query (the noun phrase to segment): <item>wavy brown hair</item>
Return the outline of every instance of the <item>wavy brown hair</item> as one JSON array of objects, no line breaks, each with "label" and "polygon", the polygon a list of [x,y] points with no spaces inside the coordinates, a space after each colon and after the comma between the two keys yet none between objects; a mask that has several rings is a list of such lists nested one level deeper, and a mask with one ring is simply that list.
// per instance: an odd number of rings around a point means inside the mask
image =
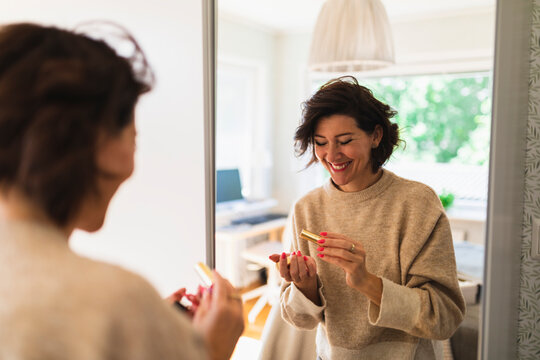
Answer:
[{"label": "wavy brown hair", "polygon": [[[120,56],[105,42],[73,31],[27,23],[20,23],[0,27],[0,184],[4,190],[14,186],[22,191],[45,211],[52,220],[59,225],[65,225],[78,210],[84,197],[89,193],[96,191],[96,142],[99,132],[114,135],[133,121],[133,112],[139,96],[152,88],[153,76],[142,52],[134,39],[124,30],[125,40],[131,42],[136,50],[130,58]],[[137,62],[137,72],[134,66],[135,58]]]},{"label": "wavy brown hair", "polygon": [[378,147],[373,149],[371,153],[372,171],[375,173],[389,158],[400,142],[398,125],[389,120],[398,113],[389,106],[376,99],[368,88],[361,86],[353,76],[344,76],[329,81],[325,84],[309,99],[303,103],[302,120],[295,134],[295,146],[297,155],[302,157],[309,149],[312,155],[311,159],[307,165],[308,166],[318,161],[315,154],[314,143],[314,134],[320,119],[334,115],[345,115],[354,118],[357,127],[371,135],[377,125],[381,126],[383,135]]}]

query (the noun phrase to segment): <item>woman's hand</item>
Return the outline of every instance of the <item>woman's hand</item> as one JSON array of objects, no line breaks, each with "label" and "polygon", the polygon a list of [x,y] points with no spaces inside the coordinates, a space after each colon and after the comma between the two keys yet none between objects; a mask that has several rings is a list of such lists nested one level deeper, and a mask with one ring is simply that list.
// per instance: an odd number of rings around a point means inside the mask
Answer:
[{"label": "woman's hand", "polygon": [[211,290],[205,292],[193,318],[193,325],[203,336],[206,342],[210,355],[210,359],[215,360],[229,359],[244,328],[243,305],[240,297],[232,285],[215,271],[213,271],[214,284]]},{"label": "woman's hand", "polygon": [[375,275],[366,270],[366,253],[361,243],[353,240],[342,234],[327,232],[320,232],[324,239],[318,241],[323,245],[317,249],[319,252],[318,256],[324,261],[341,267],[345,271],[347,285],[361,292],[373,302],[378,305],[380,305],[382,294],[382,280]]},{"label": "woman's hand", "polygon": [[280,254],[272,254],[269,258],[276,263],[281,277],[289,282],[293,282],[300,291],[315,304],[320,305],[321,303],[317,285],[317,269],[315,260],[311,257],[302,255],[300,251],[290,253],[290,264],[287,259],[288,254],[284,253]]},{"label": "woman's hand", "polygon": [[192,318],[196,312],[204,294],[208,289],[207,289],[199,285],[198,289],[197,294],[189,294],[186,292],[186,288],[182,288],[178,290],[166,298],[165,299],[166,302],[172,305],[176,302],[181,303],[182,298],[186,298],[192,304],[188,306],[181,305],[187,314]]},{"label": "woman's hand", "polygon": [[174,302],[178,302],[182,300],[186,294],[186,288],[181,288],[166,298],[165,299],[166,302],[172,305]]}]

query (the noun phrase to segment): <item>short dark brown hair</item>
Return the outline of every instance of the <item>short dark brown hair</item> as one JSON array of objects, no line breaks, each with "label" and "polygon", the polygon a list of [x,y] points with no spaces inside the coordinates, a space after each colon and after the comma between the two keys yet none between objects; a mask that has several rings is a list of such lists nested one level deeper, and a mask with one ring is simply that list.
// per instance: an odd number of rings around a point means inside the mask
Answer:
[{"label": "short dark brown hair", "polygon": [[[153,75],[144,55],[133,38],[122,29],[125,39],[135,46],[134,55],[128,58],[120,56],[104,41],[71,31],[28,23],[18,23],[0,27],[0,184],[4,190],[14,186],[22,191],[45,211],[52,220],[59,225],[65,225],[75,215],[85,195],[95,190],[98,171],[96,164],[96,142],[99,133],[116,134],[133,121],[133,111],[139,96],[150,90],[153,82]],[[137,60],[137,70],[133,68]]]},{"label": "short dark brown hair", "polygon": [[383,135],[378,147],[373,149],[371,153],[372,171],[376,172],[389,158],[400,141],[398,125],[389,120],[398,113],[389,106],[376,99],[368,88],[361,86],[353,76],[344,76],[329,81],[325,84],[309,99],[303,103],[302,120],[295,134],[295,142],[296,152],[299,157],[311,149],[312,157],[307,166],[317,162],[314,147],[314,134],[319,121],[323,118],[335,115],[345,115],[354,118],[357,127],[371,135],[377,125],[381,126]]}]

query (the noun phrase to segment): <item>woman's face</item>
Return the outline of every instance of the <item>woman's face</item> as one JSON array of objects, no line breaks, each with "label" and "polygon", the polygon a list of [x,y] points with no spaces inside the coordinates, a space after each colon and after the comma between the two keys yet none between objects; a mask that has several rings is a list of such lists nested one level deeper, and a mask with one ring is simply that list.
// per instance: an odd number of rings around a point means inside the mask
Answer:
[{"label": "woman's face", "polygon": [[354,119],[349,116],[336,114],[320,119],[315,130],[314,139],[315,154],[317,158],[330,174],[334,183],[342,190],[348,192],[363,190],[373,183],[377,175],[372,172],[371,161],[371,150],[379,145],[382,135],[382,130],[379,125],[371,135],[362,130],[357,127]]},{"label": "woman's face", "polygon": [[97,182],[97,194],[89,194],[83,202],[80,213],[76,222],[75,227],[86,231],[96,231],[100,229],[103,224],[109,203],[118,188],[126,179],[130,177],[134,169],[134,155],[136,147],[136,133],[135,122],[133,121],[114,136],[103,134],[97,143],[97,149],[96,164],[98,168]]}]

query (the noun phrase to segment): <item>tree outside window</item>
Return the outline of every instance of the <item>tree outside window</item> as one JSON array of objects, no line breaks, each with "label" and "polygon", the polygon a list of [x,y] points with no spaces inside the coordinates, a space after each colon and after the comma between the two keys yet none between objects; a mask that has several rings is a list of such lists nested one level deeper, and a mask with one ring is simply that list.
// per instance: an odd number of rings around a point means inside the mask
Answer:
[{"label": "tree outside window", "polygon": [[[373,91],[376,98],[388,104],[398,112],[393,121],[397,122],[400,128],[400,135],[404,142],[394,153],[386,166],[401,176],[426,183],[440,194],[451,193],[458,199],[475,201],[486,204],[487,190],[491,114],[491,74],[487,72],[469,74],[444,74],[413,76],[373,78],[358,78],[359,83]],[[317,81],[317,89],[326,81]]]}]

